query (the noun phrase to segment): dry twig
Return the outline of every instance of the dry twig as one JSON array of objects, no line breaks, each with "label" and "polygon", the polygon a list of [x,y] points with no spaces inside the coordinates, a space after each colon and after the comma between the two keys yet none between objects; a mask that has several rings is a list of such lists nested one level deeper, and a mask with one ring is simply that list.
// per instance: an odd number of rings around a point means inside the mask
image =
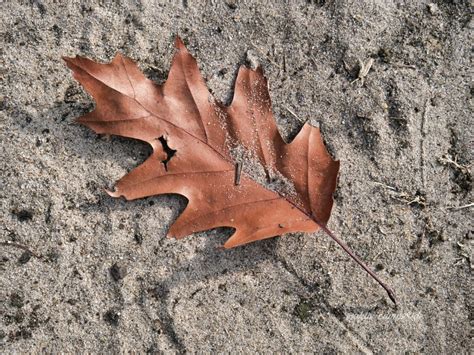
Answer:
[{"label": "dry twig", "polygon": [[359,70],[358,77],[350,83],[352,84],[358,81],[361,81],[361,85],[365,84],[364,83],[365,78],[370,70],[374,62],[374,60],[373,58],[369,58],[367,62],[365,64],[359,59],[358,58],[359,64]]},{"label": "dry twig", "polygon": [[5,241],[7,242],[0,242],[0,245],[5,246],[15,247],[16,248],[21,249],[36,257],[36,258],[40,258],[42,257],[38,254],[32,251],[28,246],[18,243],[10,241]]}]

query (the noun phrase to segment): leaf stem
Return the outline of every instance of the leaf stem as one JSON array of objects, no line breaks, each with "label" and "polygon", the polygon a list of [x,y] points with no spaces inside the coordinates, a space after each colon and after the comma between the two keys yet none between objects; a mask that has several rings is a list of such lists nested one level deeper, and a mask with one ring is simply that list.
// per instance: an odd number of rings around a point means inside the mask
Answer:
[{"label": "leaf stem", "polygon": [[321,229],[337,243],[353,260],[357,263],[376,281],[384,288],[392,302],[393,302],[396,306],[397,302],[394,291],[379,278],[357,255],[345,244],[337,237],[323,224],[318,223]]}]

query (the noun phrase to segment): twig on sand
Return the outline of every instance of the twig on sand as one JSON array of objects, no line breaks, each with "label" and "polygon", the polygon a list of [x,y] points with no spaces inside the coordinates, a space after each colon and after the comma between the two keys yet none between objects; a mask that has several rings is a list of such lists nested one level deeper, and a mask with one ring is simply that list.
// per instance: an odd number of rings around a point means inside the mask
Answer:
[{"label": "twig on sand", "polygon": [[372,183],[376,184],[393,191],[398,191],[397,188],[396,188],[392,186],[386,185],[386,184],[375,181],[372,181]]},{"label": "twig on sand", "polygon": [[397,68],[404,68],[416,70],[416,66],[414,65],[409,65],[400,63],[396,63],[392,65]]},{"label": "twig on sand", "polygon": [[474,207],[474,203],[470,203],[465,205],[459,206],[453,206],[447,207],[447,209],[452,210],[460,210],[469,208]]},{"label": "twig on sand", "polygon": [[363,60],[358,59],[359,63],[359,70],[358,77],[350,83],[352,84],[358,81],[361,81],[362,86],[364,83],[365,78],[370,70],[374,62],[374,60],[373,58],[369,58],[367,62],[365,64],[361,61]]},{"label": "twig on sand", "polygon": [[24,250],[33,256],[34,256],[37,258],[41,258],[41,255],[38,254],[32,251],[28,246],[18,243],[10,241],[5,241],[7,242],[0,242],[0,245],[5,246],[9,246],[17,248]]},{"label": "twig on sand", "polygon": [[458,162],[458,158],[457,156],[453,156],[449,154],[446,154],[439,158],[438,157],[438,162],[443,165],[447,166],[451,166],[458,170],[462,172],[467,172],[470,166],[471,165],[465,165],[461,164]]},{"label": "twig on sand", "polygon": [[424,196],[418,193],[414,195],[410,194],[406,192],[400,191],[396,188],[379,182],[373,181],[371,182],[386,189],[390,190],[391,194],[390,193],[390,197],[394,199],[405,203],[408,205],[417,205],[421,207],[426,207],[427,204]]},{"label": "twig on sand", "polygon": [[285,109],[297,119],[300,120],[299,118],[289,107],[285,106],[284,107]]}]

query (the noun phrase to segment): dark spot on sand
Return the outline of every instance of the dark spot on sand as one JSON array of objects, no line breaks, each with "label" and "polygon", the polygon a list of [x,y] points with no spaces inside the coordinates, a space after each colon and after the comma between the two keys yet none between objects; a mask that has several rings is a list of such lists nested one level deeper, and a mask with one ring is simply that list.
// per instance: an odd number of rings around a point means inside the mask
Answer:
[{"label": "dark spot on sand", "polygon": [[115,281],[119,281],[125,278],[127,271],[126,266],[120,263],[114,263],[110,269],[110,273],[112,277]]},{"label": "dark spot on sand", "polygon": [[120,319],[120,314],[117,310],[111,309],[104,314],[104,321],[113,326],[118,326]]}]

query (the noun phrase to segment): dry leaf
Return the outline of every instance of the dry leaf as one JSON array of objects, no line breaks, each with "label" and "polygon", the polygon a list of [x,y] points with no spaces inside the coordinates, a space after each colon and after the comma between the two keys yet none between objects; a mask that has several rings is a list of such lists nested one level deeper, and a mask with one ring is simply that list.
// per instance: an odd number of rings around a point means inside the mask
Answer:
[{"label": "dry leaf", "polygon": [[170,229],[168,235],[181,238],[192,233],[218,227],[233,227],[235,232],[223,247],[229,248],[295,231],[314,232],[321,228],[333,238],[383,286],[387,287],[343,244],[326,227],[331,211],[339,166],[339,162],[332,159],[324,147],[319,128],[306,124],[291,143],[285,143],[279,133],[273,117],[267,83],[261,68],[253,70],[241,66],[236,80],[233,103],[227,107],[216,101],[209,92],[194,59],[178,36],[176,40],[176,51],[166,83],[160,86],[145,77],[134,62],[118,54],[110,64],[100,64],[82,57],[64,58],[75,77],[96,100],[96,109],[77,120],[100,134],[112,134],[141,140],[153,146],[153,153],[144,163],[122,178],[110,194],[115,197],[122,196],[129,200],[160,194],[174,193],[186,196],[189,204]]}]

